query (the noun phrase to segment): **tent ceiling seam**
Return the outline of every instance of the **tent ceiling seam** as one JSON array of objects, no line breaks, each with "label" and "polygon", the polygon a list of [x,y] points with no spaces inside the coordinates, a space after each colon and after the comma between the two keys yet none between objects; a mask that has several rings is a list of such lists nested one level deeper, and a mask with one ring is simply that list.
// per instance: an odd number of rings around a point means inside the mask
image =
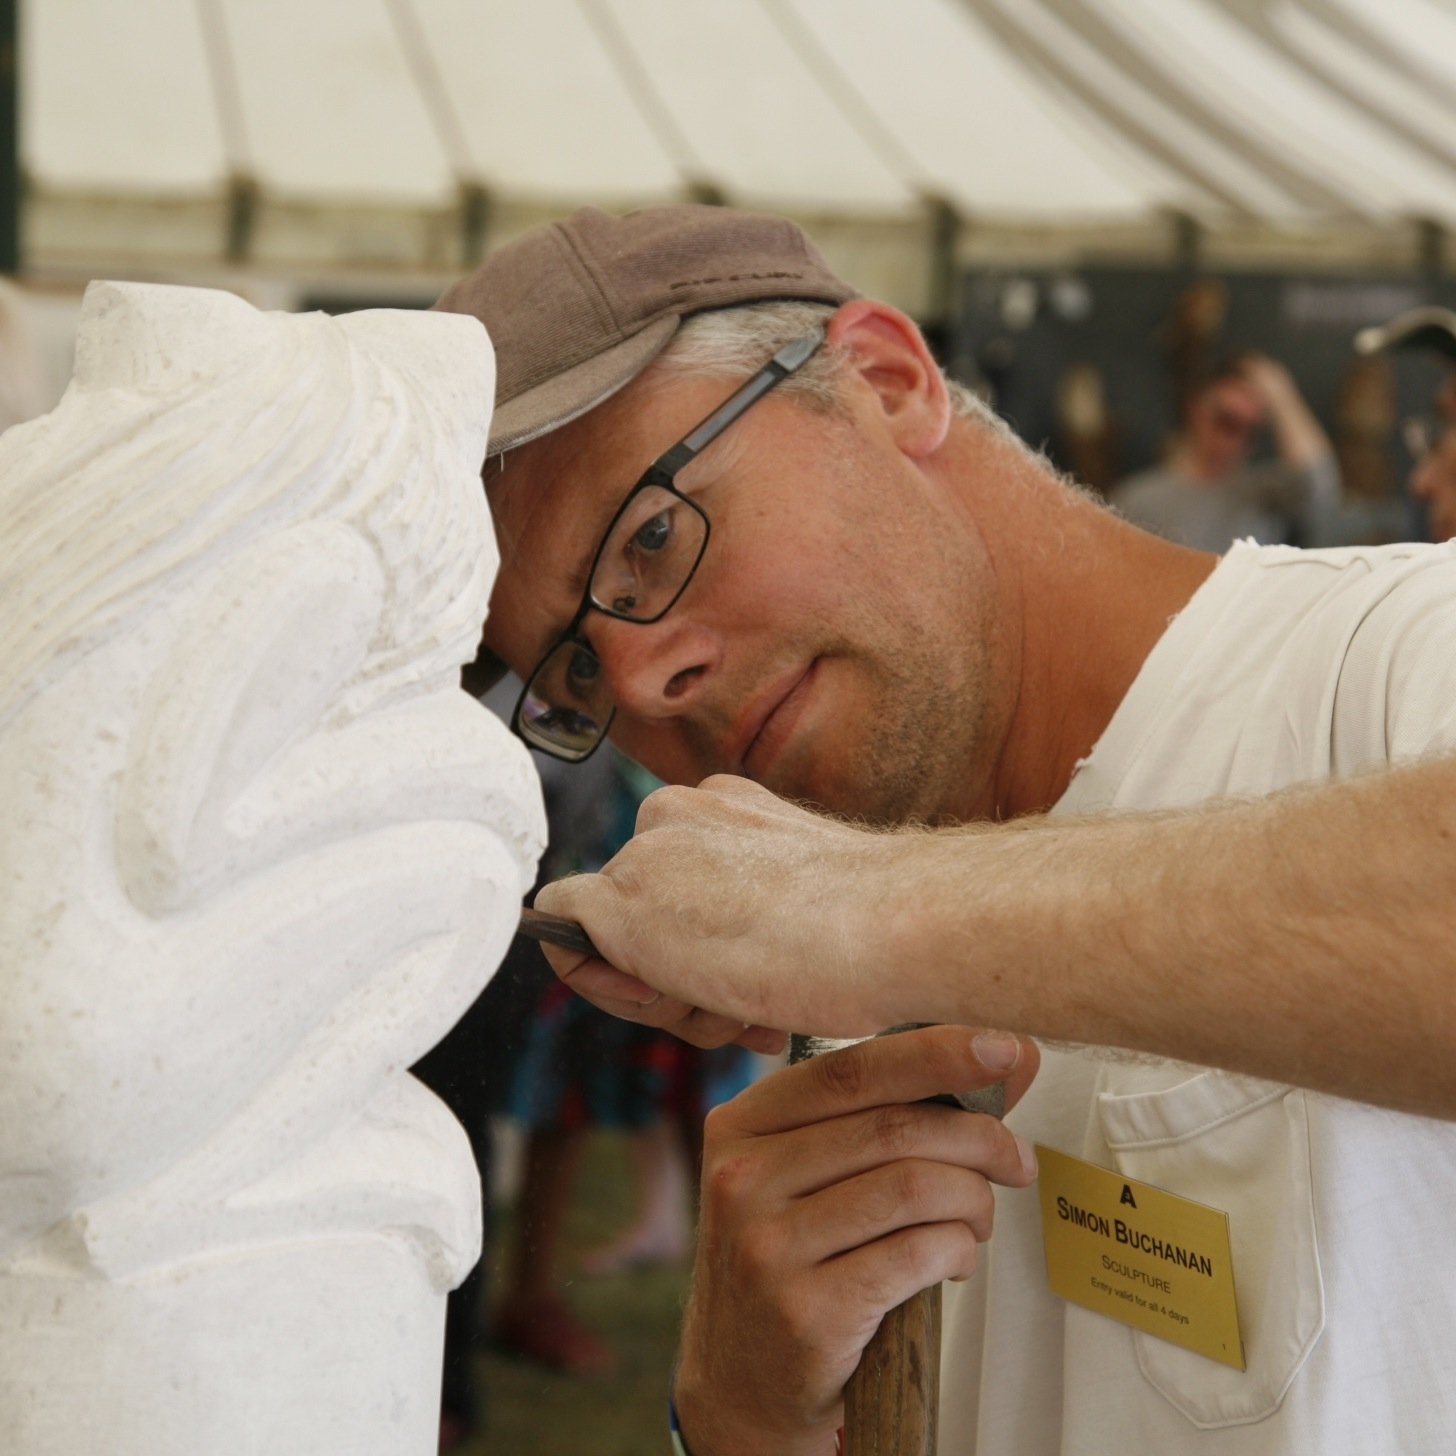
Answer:
[{"label": "tent ceiling seam", "polygon": [[577,6],[598,38],[629,99],[643,118],[656,141],[691,193],[714,185],[713,179],[685,133],[675,120],[647,66],[632,46],[629,38],[610,13],[607,0],[577,0]]},{"label": "tent ceiling seam", "polygon": [[222,0],[195,0],[195,7],[212,85],[212,96],[230,177],[250,176],[254,170],[245,112],[241,97],[240,74],[223,10]]},{"label": "tent ceiling seam", "polygon": [[[1298,48],[1275,21],[1266,0],[1255,0],[1254,6],[1230,6],[1230,16],[1248,29],[1257,40],[1282,56],[1292,65],[1304,72],[1312,83],[1321,86],[1357,113],[1363,114],[1401,142],[1443,169],[1456,175],[1456,148],[1440,145],[1416,128],[1402,121],[1377,97],[1359,93],[1320,58]],[[1400,72],[1402,81],[1413,82],[1412,74],[1402,66]],[[1306,13],[1318,23],[1315,7],[1305,7]],[[1449,108],[1450,100],[1448,96],[1444,101]]]},{"label": "tent ceiling seam", "polygon": [[1424,92],[1433,102],[1448,107],[1452,99],[1449,81],[1437,72],[1422,65],[1419,57],[1410,56],[1391,44],[1374,29],[1328,0],[1303,0],[1302,7],[1311,18],[1326,25],[1358,50],[1374,55],[1386,66],[1402,74],[1411,85]]},{"label": "tent ceiling seam", "polygon": [[906,146],[879,120],[863,94],[788,0],[760,0],[761,8],[828,100],[882,163],[912,191],[922,197],[940,194],[941,190]]},{"label": "tent ceiling seam", "polygon": [[1157,159],[1196,191],[1242,219],[1254,215],[1245,199],[1139,121],[1084,80],[1077,71],[1025,27],[1012,13],[992,0],[960,0],[980,20],[1011,57],[1063,97],[1090,112],[1126,140],[1134,151],[1142,151]]},{"label": "tent ceiling seam", "polygon": [[480,179],[465,130],[411,0],[384,0],[410,74],[445,157],[461,184],[478,183]]},{"label": "tent ceiling seam", "polygon": [[1162,105],[1291,195],[1303,206],[1345,219],[1364,215],[1362,209],[1356,208],[1316,177],[1276,155],[1256,131],[1236,126],[1177,85],[1171,74],[1163,73],[1145,56],[1146,42],[1142,38],[1117,32],[1104,16],[1095,12],[1097,0],[1041,0],[1042,4],[1075,31],[1144,92],[1157,98]]}]

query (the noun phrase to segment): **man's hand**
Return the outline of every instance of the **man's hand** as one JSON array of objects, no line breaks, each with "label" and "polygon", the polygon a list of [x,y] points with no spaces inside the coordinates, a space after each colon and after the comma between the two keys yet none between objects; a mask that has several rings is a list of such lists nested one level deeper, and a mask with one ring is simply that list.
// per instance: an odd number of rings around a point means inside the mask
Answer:
[{"label": "man's hand", "polygon": [[1251,352],[1240,356],[1238,364],[1239,373],[1255,391],[1271,412],[1283,407],[1290,398],[1299,398],[1299,392],[1292,375],[1285,366],[1267,355]]},{"label": "man's hand", "polygon": [[1034,1180],[1034,1159],[1030,1149],[993,1118],[919,1100],[939,1093],[973,1090],[1005,1079],[1008,1107],[1025,1092],[1040,1062],[1032,1042],[962,1027],[937,1027],[888,1037],[824,1055],[770,1076],[710,1115],[705,1132],[701,1219],[693,1286],[684,1327],[675,1394],[686,1441],[695,1456],[828,1455],[843,1414],[843,1388],[885,1312],[927,1287],[974,1273],[978,1246],[992,1234],[992,1183],[1021,1188]]},{"label": "man's hand", "polygon": [[[1322,427],[1307,405],[1292,375],[1282,364],[1262,354],[1250,353],[1239,359],[1240,374],[1260,397],[1267,410],[1281,458],[1301,468],[1311,468],[1317,463],[1333,459],[1333,449]],[[1327,482],[1327,493],[1338,494],[1338,479]]]},{"label": "man's hand", "polygon": [[666,1029],[702,1047],[737,1041],[768,1053],[781,1049],[785,1030],[844,1037],[870,1034],[907,1018],[894,1010],[885,931],[896,907],[898,835],[868,831],[799,808],[744,779],[714,776],[697,789],[668,788],[651,795],[640,808],[636,835],[600,873],[558,881],[539,892],[537,908],[582,922],[604,960],[552,949],[548,959],[571,988],[611,1014]]}]

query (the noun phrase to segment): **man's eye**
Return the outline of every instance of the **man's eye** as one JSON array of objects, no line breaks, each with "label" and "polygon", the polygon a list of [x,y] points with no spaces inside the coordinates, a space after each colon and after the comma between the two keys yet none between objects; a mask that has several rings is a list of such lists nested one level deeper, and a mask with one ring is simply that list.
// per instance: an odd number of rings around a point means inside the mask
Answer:
[{"label": "man's eye", "polygon": [[632,549],[650,553],[657,553],[665,548],[671,535],[671,524],[668,512],[664,511],[654,516],[641,526],[634,534],[631,541]]},{"label": "man's eye", "polygon": [[568,679],[574,689],[584,692],[589,691],[600,675],[601,665],[595,654],[583,647],[578,647],[573,653],[568,669]]}]

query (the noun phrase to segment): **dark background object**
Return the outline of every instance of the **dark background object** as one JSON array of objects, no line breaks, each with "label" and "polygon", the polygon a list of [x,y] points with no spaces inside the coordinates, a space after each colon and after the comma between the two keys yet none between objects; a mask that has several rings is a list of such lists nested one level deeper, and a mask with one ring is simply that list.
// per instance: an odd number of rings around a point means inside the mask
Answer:
[{"label": "dark background object", "polygon": [[[1101,378],[1106,409],[1120,436],[1116,474],[1127,474],[1156,462],[1177,421],[1178,380],[1195,365],[1186,357],[1193,328],[1182,316],[1195,289],[1219,300],[1206,345],[1214,358],[1254,349],[1286,365],[1321,421],[1335,434],[1342,394],[1356,358],[1351,340],[1358,329],[1425,302],[1456,308],[1456,280],[1402,275],[1232,272],[1191,276],[1186,269],[1102,266],[1072,269],[972,272],[963,281],[959,327],[947,363],[962,379],[985,382],[998,409],[1031,445],[1046,448],[1057,465],[1071,469],[1073,460],[1055,411],[1059,381],[1074,366],[1091,367]],[[1391,358],[1400,413],[1427,411],[1437,370],[1430,360],[1406,354]],[[1388,446],[1396,479],[1406,473],[1397,431]]]},{"label": "dark background object", "polygon": [[21,259],[21,226],[22,180],[19,159],[18,116],[18,69],[17,0],[0,0],[0,274],[14,274],[19,271]]}]

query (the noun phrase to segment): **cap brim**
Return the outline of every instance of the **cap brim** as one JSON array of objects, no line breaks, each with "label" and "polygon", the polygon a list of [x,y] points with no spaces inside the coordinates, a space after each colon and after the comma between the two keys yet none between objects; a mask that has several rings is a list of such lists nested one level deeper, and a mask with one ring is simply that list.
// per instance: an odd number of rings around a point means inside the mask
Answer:
[{"label": "cap brim", "polygon": [[1355,347],[1359,353],[1368,354],[1389,349],[1427,349],[1444,355],[1456,364],[1456,312],[1437,306],[1424,306],[1401,315],[1384,325],[1363,329],[1355,336]]},{"label": "cap brim", "polygon": [[492,418],[487,457],[532,441],[576,419],[617,392],[638,375],[661,353],[682,323],[678,315],[667,315],[650,323],[629,338],[497,406]]}]

